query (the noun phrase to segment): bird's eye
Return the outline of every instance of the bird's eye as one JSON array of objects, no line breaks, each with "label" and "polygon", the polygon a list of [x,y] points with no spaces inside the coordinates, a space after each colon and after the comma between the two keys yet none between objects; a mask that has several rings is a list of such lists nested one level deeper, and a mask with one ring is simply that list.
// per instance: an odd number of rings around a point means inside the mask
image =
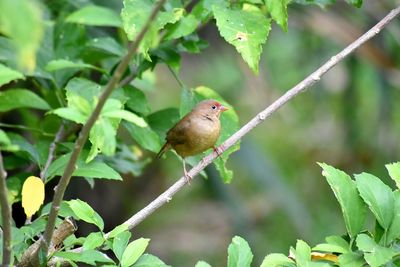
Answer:
[{"label": "bird's eye", "polygon": [[217,108],[214,104],[211,108],[214,110]]}]

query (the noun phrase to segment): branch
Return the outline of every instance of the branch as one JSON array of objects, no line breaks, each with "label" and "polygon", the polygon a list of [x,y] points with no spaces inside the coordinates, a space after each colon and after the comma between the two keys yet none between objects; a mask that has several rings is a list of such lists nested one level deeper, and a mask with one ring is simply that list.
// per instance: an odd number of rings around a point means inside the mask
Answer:
[{"label": "branch", "polygon": [[[271,115],[295,96],[304,91],[318,81],[326,72],[352,53],[359,47],[367,41],[376,35],[390,22],[400,13],[400,6],[391,11],[391,12],[368,31],[329,60],[318,69],[298,84],[288,91],[269,106],[258,114],[251,120],[222,144],[219,148],[220,153],[228,149],[241,139],[245,135]],[[186,179],[182,177],[163,193],[145,207],[123,223],[130,229],[134,228],[137,225],[156,210],[171,200],[174,195],[184,187]],[[211,153],[210,155],[206,156],[194,167],[188,172],[189,176],[194,177],[198,174],[217,157],[217,153]],[[108,237],[109,233],[105,235]]]},{"label": "branch", "polygon": [[142,39],[164,3],[166,0],[159,0],[159,1],[154,8],[150,16],[134,41],[129,44],[128,53],[122,60],[116,69],[113,75],[108,83],[105,87],[93,112],[83,127],[75,143],[73,151],[67,165],[61,178],[55,189],[55,193],[51,207],[48,220],[42,241],[41,247],[47,255],[49,245],[54,231],[56,219],[60,208],[60,204],[63,198],[66,189],[69,183],[71,177],[76,167],[77,160],[87,139],[91,129],[99,116],[102,109],[107,99],[117,85],[126,69],[132,57],[136,52]]},{"label": "branch", "polygon": [[3,255],[2,266],[9,266],[11,261],[11,219],[12,221],[11,212],[11,208],[8,199],[8,193],[7,189],[6,180],[7,174],[4,168],[2,155],[0,151],[0,202],[2,219],[3,241]]},{"label": "branch", "polygon": [[59,129],[60,130],[58,130],[54,139],[52,143],[50,144],[49,149],[48,157],[46,161],[45,165],[43,169],[40,173],[40,178],[43,180],[41,181],[45,181],[45,176],[48,169],[54,158],[54,155],[57,143],[62,139],[64,132],[64,124],[62,121]]}]

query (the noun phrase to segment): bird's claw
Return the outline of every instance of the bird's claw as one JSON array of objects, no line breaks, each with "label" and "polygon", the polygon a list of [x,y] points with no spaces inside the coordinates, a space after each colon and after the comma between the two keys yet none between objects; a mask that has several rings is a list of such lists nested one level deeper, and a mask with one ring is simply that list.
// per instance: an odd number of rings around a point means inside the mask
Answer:
[{"label": "bird's claw", "polygon": [[187,183],[188,185],[192,184],[190,182],[193,178],[186,172],[184,173],[185,183]]},{"label": "bird's claw", "polygon": [[222,155],[224,148],[222,144],[220,147],[215,147],[214,145],[213,150],[217,155],[217,157],[220,157]]}]

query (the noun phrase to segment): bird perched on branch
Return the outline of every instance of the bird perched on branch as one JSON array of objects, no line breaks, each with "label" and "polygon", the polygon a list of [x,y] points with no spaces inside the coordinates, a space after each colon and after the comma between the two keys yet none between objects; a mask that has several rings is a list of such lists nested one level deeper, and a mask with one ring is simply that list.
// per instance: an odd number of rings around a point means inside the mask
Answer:
[{"label": "bird perched on branch", "polygon": [[221,127],[220,122],[220,114],[228,109],[216,100],[204,100],[199,103],[193,108],[191,112],[186,115],[175,125],[167,132],[166,142],[157,155],[159,159],[164,152],[172,148],[182,158],[185,178],[188,183],[193,178],[188,175],[186,168],[185,159],[186,157],[196,155],[212,147],[216,153],[219,154],[219,152],[215,146],[215,144],[220,134]]}]

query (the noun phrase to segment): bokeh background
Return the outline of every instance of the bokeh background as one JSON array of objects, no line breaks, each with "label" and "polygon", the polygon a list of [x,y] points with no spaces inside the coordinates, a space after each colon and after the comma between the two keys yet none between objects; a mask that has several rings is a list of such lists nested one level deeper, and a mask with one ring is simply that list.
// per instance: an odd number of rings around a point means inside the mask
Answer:
[{"label": "bokeh background", "polygon": [[[231,185],[223,184],[213,166],[206,169],[208,180],[198,177],[175,196],[171,202],[161,208],[134,229],[133,236],[151,238],[149,252],[158,256],[171,266],[194,266],[198,260],[204,260],[215,266],[225,266],[228,246],[233,236],[240,235],[248,241],[254,254],[254,266],[260,263],[266,254],[274,252],[288,253],[289,247],[301,238],[312,245],[322,241],[325,236],[344,233],[345,229],[339,206],[316,162],[325,162],[352,174],[364,171],[372,173],[392,185],[383,164],[400,161],[400,23],[397,18],[375,38],[330,71],[314,86],[288,103],[270,118],[243,138],[240,150],[231,156],[227,166],[235,172]],[[287,34],[274,24],[262,53],[259,75],[254,75],[235,50],[220,37],[214,23],[203,28],[199,35],[210,44],[202,53],[183,56],[178,76],[188,88],[204,85],[216,90],[235,108],[242,125],[372,26],[399,2],[391,0],[365,0],[360,10],[340,1],[326,9],[296,4],[289,5],[289,30]],[[84,179],[73,179],[65,199],[80,198],[88,202],[104,219],[107,231],[124,221],[160,194],[182,175],[181,163],[172,152],[160,160],[154,160],[155,154],[144,152],[138,156],[143,164],[138,165],[135,175],[125,176],[123,182],[97,181],[93,188]],[[145,92],[153,111],[171,107],[179,107],[182,88],[165,65],[158,65],[154,73],[147,73],[136,85]],[[120,1],[98,0],[98,4],[121,9]],[[92,230],[88,224],[79,224],[79,234],[84,235]]]}]

